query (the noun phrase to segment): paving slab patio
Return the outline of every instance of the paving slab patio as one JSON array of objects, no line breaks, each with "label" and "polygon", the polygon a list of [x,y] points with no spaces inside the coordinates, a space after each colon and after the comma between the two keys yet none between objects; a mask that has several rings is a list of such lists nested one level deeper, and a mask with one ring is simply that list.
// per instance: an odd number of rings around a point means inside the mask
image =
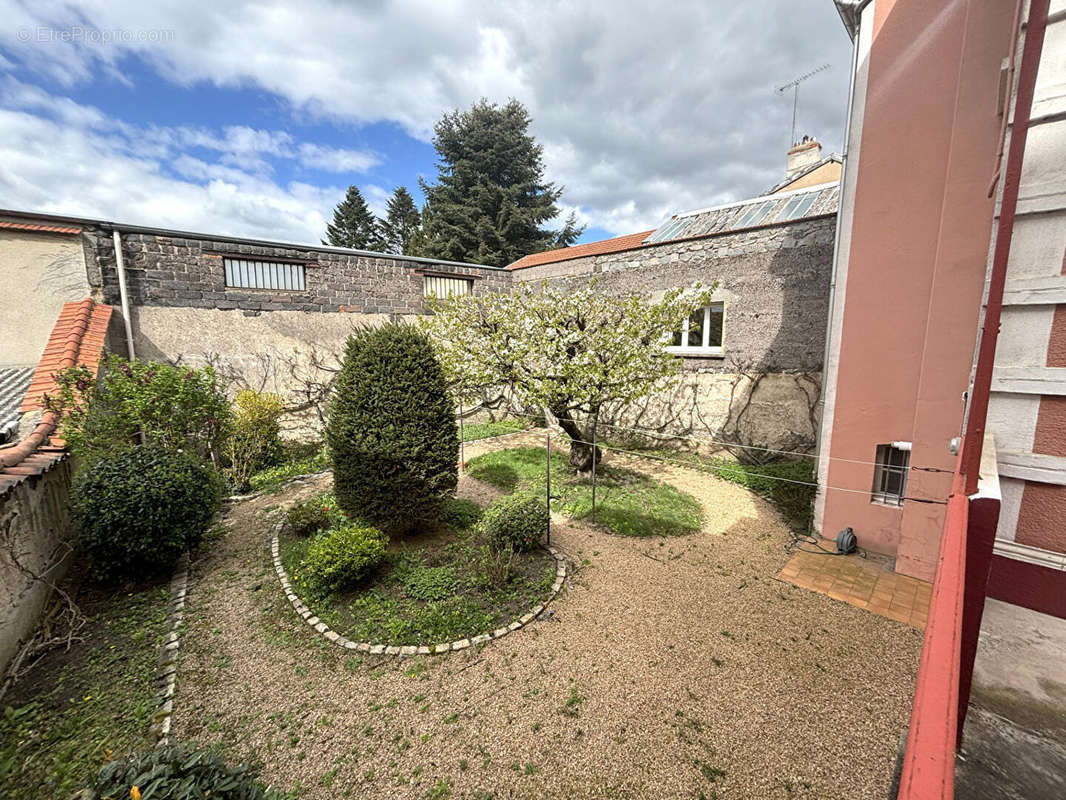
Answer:
[{"label": "paving slab patio", "polygon": [[932,584],[891,571],[890,563],[882,559],[864,558],[858,554],[842,556],[798,550],[777,575],[779,579],[801,588],[827,595],[832,598],[869,611],[875,614],[924,630],[931,596]]}]

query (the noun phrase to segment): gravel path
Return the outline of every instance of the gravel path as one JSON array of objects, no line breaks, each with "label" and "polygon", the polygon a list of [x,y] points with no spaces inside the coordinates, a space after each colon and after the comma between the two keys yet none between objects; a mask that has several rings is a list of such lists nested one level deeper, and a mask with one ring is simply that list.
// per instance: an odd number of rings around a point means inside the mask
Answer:
[{"label": "gravel path", "polygon": [[[886,796],[899,733],[906,726],[921,640],[919,631],[773,579],[785,561],[788,531],[769,505],[734,484],[691,470],[628,458],[624,463],[693,493],[706,509],[701,533],[667,540],[633,540],[558,519],[552,539],[577,566],[568,586],[540,621],[482,650],[416,659],[356,658],[314,635],[285,602],[266,556],[266,522],[279,504],[313,491],[312,485],[234,505],[225,516],[226,533],[195,566],[174,722],[176,737],[224,743],[232,758],[257,757],[266,763],[264,777],[279,789],[300,789],[302,798],[369,797],[422,798],[882,798]],[[467,447],[467,459],[484,450],[543,439],[525,435]],[[493,490],[465,477],[459,493],[488,500]]]}]

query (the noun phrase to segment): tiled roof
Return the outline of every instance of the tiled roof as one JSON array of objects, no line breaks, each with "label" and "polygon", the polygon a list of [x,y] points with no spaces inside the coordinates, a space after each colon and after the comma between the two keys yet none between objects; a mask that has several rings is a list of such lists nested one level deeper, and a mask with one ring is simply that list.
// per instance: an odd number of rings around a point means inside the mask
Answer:
[{"label": "tiled roof", "polygon": [[0,367],[0,444],[8,441],[17,430],[20,413],[19,408],[34,371],[33,366]]},{"label": "tiled roof", "polygon": [[81,233],[82,229],[78,227],[74,227],[53,225],[48,225],[0,220],[0,229],[9,229],[30,231],[45,232],[68,234],[77,234]]},{"label": "tiled roof", "polygon": [[540,252],[528,255],[508,266],[508,270],[513,270],[589,256],[605,254],[627,250],[640,246],[643,241],[652,231],[644,231],[639,233],[631,234],[590,243]]},{"label": "tiled roof", "polygon": [[[87,299],[81,302],[65,304],[54,327],[41,360],[35,370],[21,408],[23,412],[42,409],[42,395],[55,389],[54,373],[68,367],[81,364],[96,370],[102,357],[107,327],[112,311],[110,306],[96,304],[93,300]],[[32,432],[14,446],[0,449],[0,497],[29,477],[42,474],[66,458],[67,454],[60,441],[49,441],[58,424],[58,417],[54,412],[46,410]]]}]

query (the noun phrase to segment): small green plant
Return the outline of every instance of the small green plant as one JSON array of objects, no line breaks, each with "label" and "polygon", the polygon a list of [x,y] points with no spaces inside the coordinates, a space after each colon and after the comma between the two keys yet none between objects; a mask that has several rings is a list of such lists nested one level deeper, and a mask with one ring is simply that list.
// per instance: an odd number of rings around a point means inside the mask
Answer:
[{"label": "small green plant", "polygon": [[250,479],[253,474],[278,463],[281,459],[280,422],[284,409],[281,398],[275,394],[260,392],[248,389],[238,393],[234,401],[230,431],[223,447],[223,454],[227,463],[226,472],[237,492],[246,492],[251,488]]},{"label": "small green plant", "polygon": [[336,379],[329,415],[327,436],[334,463],[334,488],[341,508],[391,533],[404,534],[438,520],[443,505],[456,489],[458,465],[458,433],[445,379],[427,335],[413,326],[392,322],[381,327],[360,329],[348,338],[343,365]]},{"label": "small green plant", "polygon": [[96,573],[103,578],[139,577],[169,569],[185,551],[199,544],[209,521],[219,507],[222,483],[214,469],[190,454],[149,446],[145,446],[100,458],[76,477],[71,489],[71,514],[78,530],[79,544],[92,560]]},{"label": "small green plant", "polygon": [[154,748],[129,758],[108,762],[80,796],[86,800],[125,800],[130,797],[145,800],[198,800],[208,797],[218,800],[272,800],[279,796],[258,781],[259,767],[252,765],[227,766],[216,751],[186,744]]},{"label": "small green plant", "polygon": [[482,511],[479,505],[472,500],[457,498],[451,498],[444,505],[441,515],[441,520],[453,529],[460,530],[468,528],[474,525],[481,519]]},{"label": "small green plant", "polygon": [[457,577],[453,568],[447,566],[429,567],[418,563],[405,569],[402,574],[401,580],[407,595],[414,599],[426,601],[437,601],[444,600],[455,592],[457,584]]},{"label": "small green plant", "polygon": [[350,524],[324,532],[312,541],[299,571],[299,580],[307,583],[316,594],[322,595],[356,585],[381,563],[386,553],[387,539],[378,529]]},{"label": "small green plant", "polygon": [[570,694],[562,707],[560,708],[559,713],[565,716],[577,718],[580,714],[580,708],[586,698],[580,695],[576,686],[571,686]]},{"label": "small green plant", "polygon": [[84,366],[71,367],[56,374],[57,393],[46,398],[47,409],[62,414],[60,431],[84,468],[99,458],[143,444],[193,451],[209,461],[218,457],[229,426],[230,408],[212,368],[193,369],[150,361],[128,362],[115,354],[104,360],[99,380]]},{"label": "small green plant", "polygon": [[547,528],[549,517],[543,499],[531,495],[518,494],[499,498],[485,513],[481,521],[482,529],[492,548],[499,551],[509,548],[519,552],[531,550],[540,540]]},{"label": "small green plant", "polygon": [[286,511],[286,523],[295,535],[303,537],[311,536],[325,530],[343,525],[346,520],[346,515],[340,510],[332,493],[321,493],[305,500],[296,502]]}]

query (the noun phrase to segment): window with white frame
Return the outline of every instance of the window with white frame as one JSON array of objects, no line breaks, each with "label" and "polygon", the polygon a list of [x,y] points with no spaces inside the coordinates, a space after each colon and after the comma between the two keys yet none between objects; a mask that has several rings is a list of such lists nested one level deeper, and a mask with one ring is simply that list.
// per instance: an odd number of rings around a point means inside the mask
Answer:
[{"label": "window with white frame", "polygon": [[442,300],[456,295],[467,295],[471,293],[473,281],[471,279],[430,275],[425,275],[423,279],[424,297],[434,296]]},{"label": "window with white frame", "polygon": [[235,258],[224,258],[225,280],[226,287],[288,291],[305,291],[305,268],[304,264],[239,259]]},{"label": "window with white frame", "polygon": [[684,322],[681,330],[674,333],[671,341],[666,349],[670,352],[682,355],[701,356],[711,356],[723,354],[724,304],[719,301],[695,310]]},{"label": "window with white frame", "polygon": [[905,443],[894,443],[877,445],[872,493],[872,501],[887,505],[902,506],[905,495],[910,454],[909,445]]}]

